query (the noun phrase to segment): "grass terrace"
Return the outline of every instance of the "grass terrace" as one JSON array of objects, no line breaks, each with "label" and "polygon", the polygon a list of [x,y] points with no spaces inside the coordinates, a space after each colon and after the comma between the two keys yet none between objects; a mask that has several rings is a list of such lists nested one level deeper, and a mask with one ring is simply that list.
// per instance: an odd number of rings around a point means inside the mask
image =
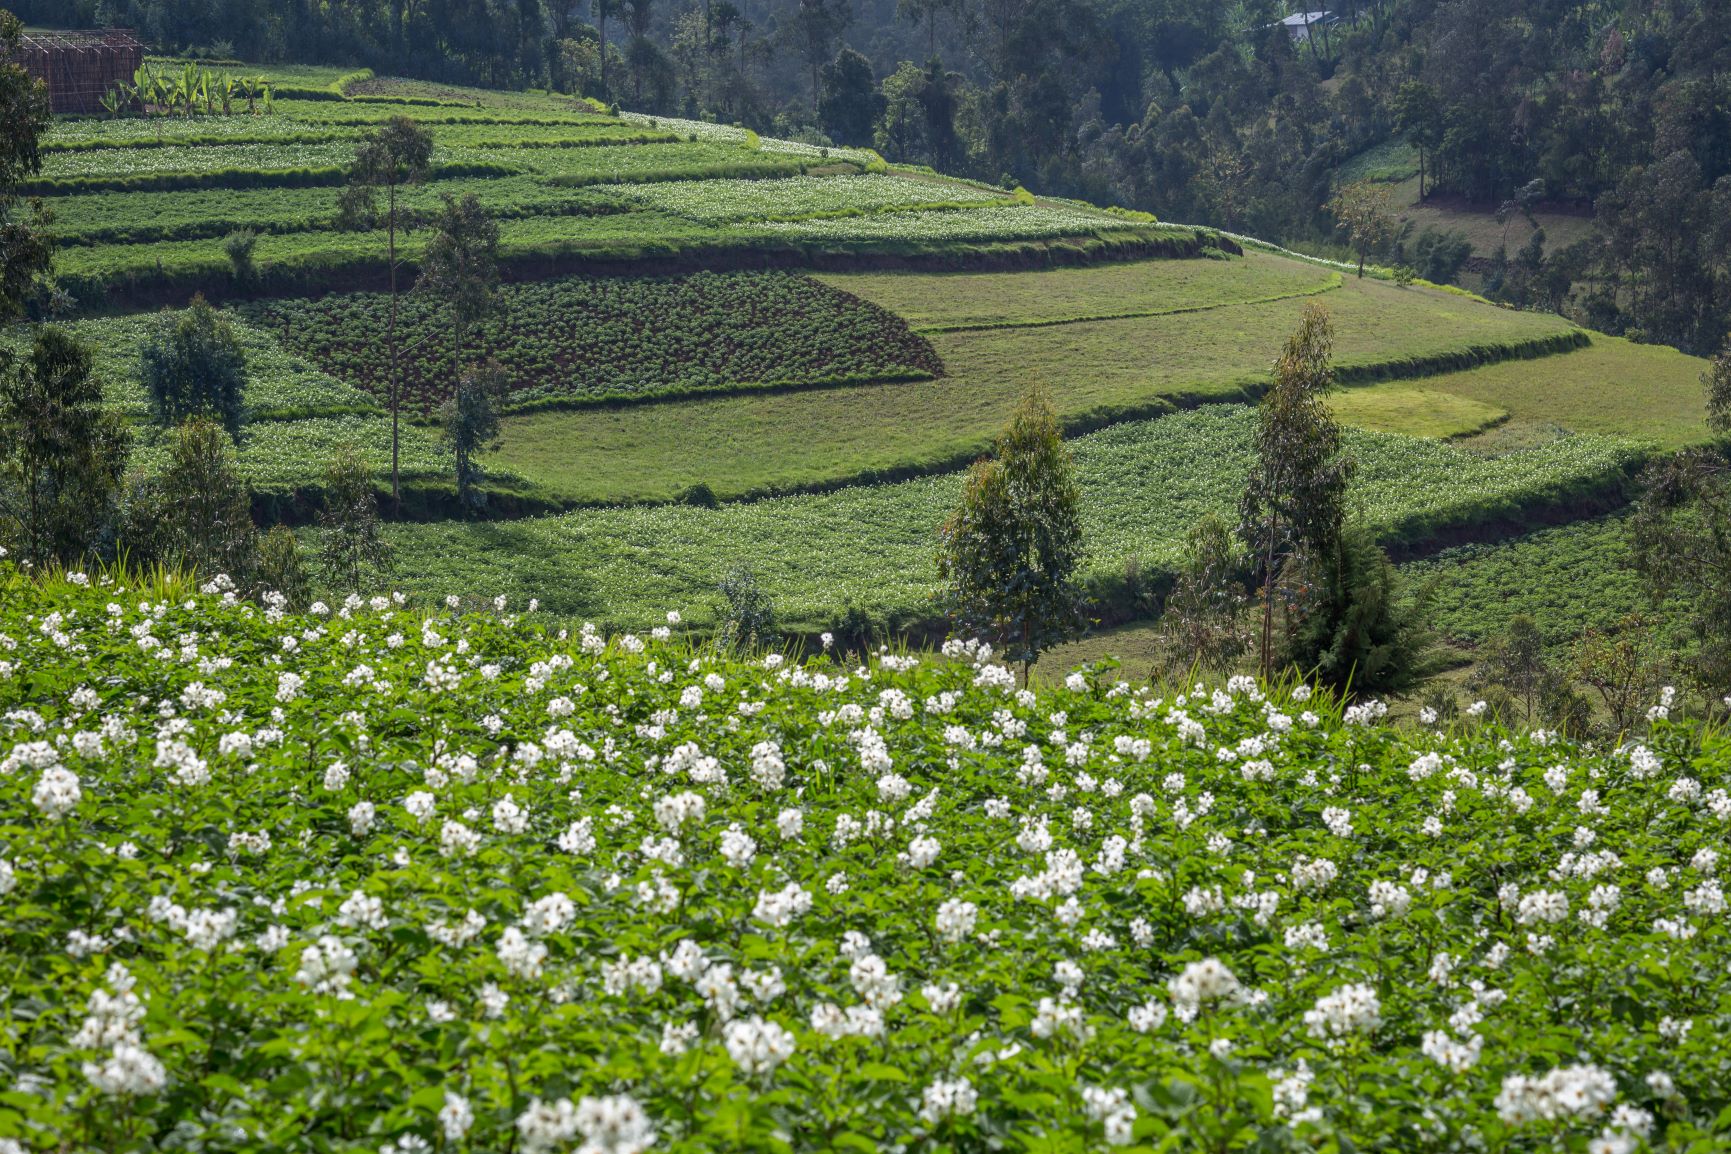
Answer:
[{"label": "grass terrace", "polygon": [[[511,522],[402,525],[391,531],[405,587],[426,598],[482,587],[525,597],[532,588],[550,612],[587,616],[626,628],[644,628],[662,605],[702,606],[718,575],[741,563],[753,568],[789,627],[814,632],[830,626],[845,604],[858,605],[879,621],[925,619],[934,611],[936,529],[959,495],[960,478],[953,474],[892,484],[868,485],[706,509],[675,505],[591,510]],[[1081,483],[1089,570],[1112,586],[1132,558],[1154,570],[1170,563],[1187,528],[1206,512],[1231,516],[1252,460],[1253,409],[1221,404],[1157,419],[1124,423],[1073,441]],[[1359,462],[1352,508],[1391,541],[1418,541],[1449,527],[1494,518],[1519,518],[1525,509],[1594,490],[1623,475],[1634,455],[1624,443],[1589,435],[1568,435],[1536,448],[1493,458],[1435,440],[1352,430],[1347,445]]]},{"label": "grass terrace", "polygon": [[[999,327],[928,335],[947,372],[938,380],[894,388],[838,388],[819,392],[694,399],[675,411],[652,408],[577,415],[536,414],[510,420],[500,460],[567,501],[666,500],[701,481],[725,497],[954,468],[985,449],[1030,380],[1046,381],[1064,419],[1084,428],[1203,401],[1239,401],[1261,389],[1270,363],[1306,303],[1303,294],[1252,304],[1228,302],[1265,296],[1271,284],[1289,290],[1328,284],[1326,273],[1265,256],[1228,261],[1173,262],[1004,274],[1033,286],[998,307]],[[1347,376],[1404,376],[1481,357],[1505,356],[1573,340],[1574,329],[1555,317],[1497,309],[1457,297],[1351,280],[1327,293],[1337,330],[1337,358]],[[888,307],[922,328],[939,316],[979,316],[994,282],[963,293],[954,274],[903,273],[889,277],[831,277],[828,281]],[[1137,276],[1152,284],[1169,268],[1178,276],[1195,276],[1221,303],[1212,309],[1021,328],[1020,323],[1056,316],[1038,286],[1051,282],[1073,316],[1148,303],[1148,311],[1173,308],[1177,295],[1152,288],[1144,298],[1131,295]],[[1524,363],[1538,375],[1552,358]],[[945,300],[973,300],[946,313]]]}]

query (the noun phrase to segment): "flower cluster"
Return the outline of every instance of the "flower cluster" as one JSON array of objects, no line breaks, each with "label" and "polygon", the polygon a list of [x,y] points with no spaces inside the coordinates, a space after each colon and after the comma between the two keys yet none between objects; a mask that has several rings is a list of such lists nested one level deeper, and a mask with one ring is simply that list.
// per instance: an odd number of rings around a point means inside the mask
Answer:
[{"label": "flower cluster", "polygon": [[775,1148],[802,1134],[830,1146],[1282,1148],[1642,1148],[1661,1116],[1672,1142],[1724,1144],[1719,1034],[1731,1011],[1725,972],[1731,750],[1656,713],[1636,746],[1596,751],[1476,724],[1397,730],[1378,709],[1238,680],[1161,693],[1081,673],[1050,689],[1022,690],[983,645],[955,645],[941,657],[734,656],[658,631],[621,637],[356,598],[303,616],[245,603],[223,587],[128,590],[99,579],[5,585],[0,645],[22,671],[0,681],[0,965],[9,977],[0,1040],[12,1092],[0,1104],[0,1150],[139,1149],[162,1135],[211,1152],[257,1148],[256,1134],[391,1154],[458,1148],[635,1154],[652,1149]]}]

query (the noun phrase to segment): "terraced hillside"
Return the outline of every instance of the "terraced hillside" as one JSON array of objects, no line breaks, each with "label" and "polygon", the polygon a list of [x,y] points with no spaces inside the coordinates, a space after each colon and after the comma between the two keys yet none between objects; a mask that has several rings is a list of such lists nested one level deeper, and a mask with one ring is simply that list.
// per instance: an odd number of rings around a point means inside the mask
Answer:
[{"label": "terraced hillside", "polygon": [[[140,425],[135,461],[148,471],[163,458],[136,369],[149,309],[200,292],[226,304],[248,350],[250,384],[240,461],[265,513],[308,521],[326,460],[349,444],[383,470],[391,456],[380,333],[385,236],[338,228],[337,195],[361,133],[388,116],[409,115],[434,132],[434,176],[408,193],[410,207],[431,208],[443,193],[473,193],[500,225],[505,307],[480,338],[508,376],[501,448],[484,458],[490,502],[481,520],[452,517],[449,451],[424,420],[444,395],[450,338],[428,301],[405,297],[404,519],[390,529],[400,584],[413,593],[537,596],[545,608],[631,629],[677,605],[701,629],[723,571],[751,567],[791,629],[821,631],[851,608],[901,626],[930,617],[936,528],[958,490],[957,470],[982,451],[1030,382],[1047,384],[1074,443],[1085,491],[1090,581],[1115,613],[1128,613],[1199,513],[1231,513],[1249,463],[1250,411],[1275,352],[1308,302],[1325,302],[1336,328],[1337,412],[1354,430],[1357,514],[1409,554],[1608,510],[1643,457],[1690,443],[1701,424],[1700,361],[1419,284],[1405,286],[1191,228],[900,168],[873,153],[767,140],[741,128],[615,114],[567,97],[439,88],[303,69],[280,77],[273,115],[60,122],[36,187],[56,214],[61,281],[78,297],[110,402]],[[241,227],[258,232],[256,277],[237,281],[223,239]],[[411,266],[429,236],[423,229],[404,242]]]}]

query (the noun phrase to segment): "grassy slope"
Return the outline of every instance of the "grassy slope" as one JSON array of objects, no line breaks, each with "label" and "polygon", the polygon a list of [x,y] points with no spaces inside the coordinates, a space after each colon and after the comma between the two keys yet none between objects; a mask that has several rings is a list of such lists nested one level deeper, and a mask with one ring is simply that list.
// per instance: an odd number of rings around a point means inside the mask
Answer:
[{"label": "grassy slope", "polygon": [[880,272],[819,274],[819,279],[873,301],[903,316],[916,329],[998,325],[1141,313],[1169,312],[1324,291],[1338,283],[1338,276],[1316,266],[1254,254],[1241,261],[1160,261],[1012,273],[968,272],[920,275]]},{"label": "grassy slope", "polygon": [[[1265,380],[1269,362],[1295,324],[1307,298],[1134,319],[936,334],[931,338],[950,374],[939,381],[721,399],[602,412],[537,414],[507,421],[501,462],[567,500],[594,502],[666,499],[693,482],[706,482],[721,496],[832,483],[872,473],[942,468],[985,450],[1019,395],[1036,379],[1049,385],[1063,417],[1077,423],[1142,410],[1178,396],[1232,399]],[[1557,318],[1497,309],[1456,297],[1354,279],[1324,296],[1337,327],[1337,361],[1352,366],[1543,336],[1569,327]],[[1265,270],[1293,267],[1279,257],[1254,256],[1231,262],[1151,262],[1132,275],[1117,267],[1014,274],[1027,287],[1001,294],[995,313],[1003,321],[1044,319],[1057,313],[1043,288],[1050,283],[1071,315],[1092,315],[1146,303],[1151,309],[1181,298],[1160,288],[1161,273],[1176,269],[1221,299],[1262,296],[1269,284],[1303,284],[1302,276]],[[839,282],[924,324],[939,316],[978,315],[996,285],[970,286],[979,299],[946,313],[944,302],[966,299],[954,274],[900,274]]]},{"label": "grassy slope", "polygon": [[[548,608],[640,627],[659,608],[703,609],[719,576],[738,564],[752,567],[791,627],[821,629],[850,601],[881,619],[930,613],[934,593],[936,528],[956,499],[961,479],[950,475],[706,509],[676,506],[591,510],[509,523],[404,525],[393,529],[404,584],[419,593],[539,593]],[[1230,517],[1253,459],[1251,409],[1218,405],[1158,419],[1121,424],[1074,441],[1091,571],[1111,581],[1131,557],[1156,566],[1169,561],[1187,527],[1205,512]],[[1601,482],[1624,458],[1614,444],[1595,438],[1564,438],[1529,452],[1491,458],[1437,441],[1353,431],[1347,445],[1359,462],[1352,504],[1356,515],[1387,534],[1409,539],[1439,525],[1510,513],[1523,499]]]},{"label": "grassy slope", "polygon": [[1455,394],[1398,382],[1339,390],[1329,397],[1329,406],[1340,422],[1357,428],[1431,438],[1452,438],[1475,434],[1508,418],[1507,411],[1496,406]]},{"label": "grassy slope", "polygon": [[1536,362],[1506,362],[1427,378],[1425,388],[1450,393],[1506,409],[1516,420],[1553,422],[1578,431],[1599,432],[1642,439],[1664,450],[1695,442],[1703,435],[1704,391],[1699,378],[1708,363],[1664,346],[1635,345],[1621,338],[1593,334],[1591,347]]}]

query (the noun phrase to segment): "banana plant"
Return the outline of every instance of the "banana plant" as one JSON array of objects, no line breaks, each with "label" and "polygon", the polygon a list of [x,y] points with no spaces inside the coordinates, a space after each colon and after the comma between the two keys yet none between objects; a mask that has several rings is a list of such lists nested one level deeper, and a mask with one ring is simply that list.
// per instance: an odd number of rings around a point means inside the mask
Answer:
[{"label": "banana plant", "polygon": [[195,112],[198,81],[198,75],[196,67],[190,63],[184,65],[180,81],[180,97],[185,117],[190,119]]},{"label": "banana plant", "polygon": [[246,109],[249,114],[256,114],[257,77],[241,77],[238,83],[246,102]]},{"label": "banana plant", "polygon": [[120,114],[124,98],[122,86],[118,84],[99,98],[99,104],[107,115],[111,118],[117,118]]},{"label": "banana plant", "polygon": [[263,111],[265,115],[270,115],[274,112],[273,93],[270,86],[267,83],[263,88]]},{"label": "banana plant", "polygon": [[220,100],[222,115],[226,117],[232,115],[232,108],[237,86],[235,79],[226,72],[221,75],[216,87]]}]

